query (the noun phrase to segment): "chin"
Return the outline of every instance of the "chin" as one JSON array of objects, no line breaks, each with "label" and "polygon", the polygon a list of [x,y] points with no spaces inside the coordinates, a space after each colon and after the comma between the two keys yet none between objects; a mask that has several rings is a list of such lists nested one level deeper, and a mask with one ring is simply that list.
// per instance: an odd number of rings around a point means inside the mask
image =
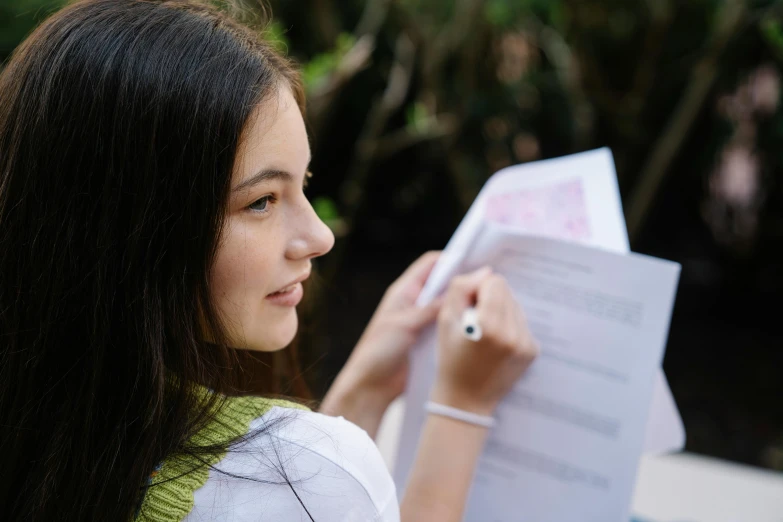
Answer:
[{"label": "chin", "polygon": [[294,309],[292,313],[287,315],[284,319],[278,319],[274,321],[264,321],[262,324],[268,325],[266,331],[259,332],[259,342],[252,343],[251,350],[271,352],[281,350],[287,347],[294,339],[298,330],[298,318]]}]

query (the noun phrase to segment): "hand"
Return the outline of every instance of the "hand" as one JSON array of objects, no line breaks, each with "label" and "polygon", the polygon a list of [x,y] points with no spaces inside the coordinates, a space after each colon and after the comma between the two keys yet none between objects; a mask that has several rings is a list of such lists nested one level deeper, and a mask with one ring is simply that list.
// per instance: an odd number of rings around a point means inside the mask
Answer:
[{"label": "hand", "polygon": [[440,299],[424,307],[417,307],[415,302],[441,252],[432,251],[425,254],[413,263],[387,290],[369,323],[347,362],[324,399],[321,410],[326,413],[342,415],[358,424],[373,435],[387,406],[404,391],[407,381],[409,365],[408,358],[409,352],[423,328],[434,322],[440,308]]},{"label": "hand", "polygon": [[[451,282],[438,317],[438,369],[431,395],[432,401],[483,415],[489,415],[537,355],[538,350],[530,335],[520,308],[516,303],[505,280],[485,268],[467,275],[455,277]],[[408,521],[459,521],[463,519],[464,507],[488,431],[483,427],[442,416],[432,415],[427,418],[419,439],[419,445],[401,506],[402,519]],[[474,303],[483,335],[479,341],[472,341],[463,336],[461,321],[463,310]]]},{"label": "hand", "polygon": [[[514,299],[508,284],[501,276],[494,274],[486,267],[466,275],[455,277],[450,284],[438,320],[438,337],[439,363],[437,379],[432,392],[433,401],[484,415],[490,415],[498,403],[537,356],[539,350],[530,333],[521,309]],[[466,307],[474,304],[478,321],[482,330],[482,338],[478,341],[472,341],[463,336],[461,329],[461,316]]]}]

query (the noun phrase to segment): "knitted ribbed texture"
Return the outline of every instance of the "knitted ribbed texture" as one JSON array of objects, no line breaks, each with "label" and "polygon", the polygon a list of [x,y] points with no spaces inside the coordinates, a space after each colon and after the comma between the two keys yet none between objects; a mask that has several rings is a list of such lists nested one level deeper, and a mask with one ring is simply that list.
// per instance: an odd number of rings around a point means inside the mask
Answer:
[{"label": "knitted ribbed texture", "polygon": [[[164,460],[147,491],[136,519],[137,522],[179,522],[192,510],[194,503],[194,492],[206,483],[209,473],[209,467],[217,464],[226,454],[194,458],[186,456]],[[299,409],[308,409],[302,405],[282,400],[253,397],[232,397],[226,399],[217,416],[208,424],[193,436],[191,440],[196,446],[207,446],[232,440],[248,433],[251,421],[261,416],[274,406]]]}]

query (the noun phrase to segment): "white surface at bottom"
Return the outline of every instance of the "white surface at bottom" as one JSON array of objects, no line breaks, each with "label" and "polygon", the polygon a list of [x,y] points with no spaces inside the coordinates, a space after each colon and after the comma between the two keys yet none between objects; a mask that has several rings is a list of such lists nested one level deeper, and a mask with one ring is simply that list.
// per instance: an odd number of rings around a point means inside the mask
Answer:
[{"label": "white surface at bottom", "polygon": [[[639,469],[632,511],[635,516],[650,522],[783,522],[783,474],[754,468],[716,459],[685,453],[643,458]],[[396,456],[397,441],[404,414],[404,404],[401,399],[391,405],[381,425],[376,443],[391,471]]]}]

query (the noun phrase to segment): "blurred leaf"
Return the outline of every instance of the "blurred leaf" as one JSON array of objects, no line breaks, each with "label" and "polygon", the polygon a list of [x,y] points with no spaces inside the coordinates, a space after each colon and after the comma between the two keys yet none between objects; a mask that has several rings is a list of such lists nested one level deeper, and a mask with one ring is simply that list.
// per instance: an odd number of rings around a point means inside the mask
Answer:
[{"label": "blurred leaf", "polygon": [[331,198],[324,196],[319,196],[313,200],[312,205],[316,213],[321,220],[328,224],[328,222],[340,219],[340,216],[338,208],[336,204]]},{"label": "blurred leaf", "polygon": [[39,22],[64,4],[66,0],[16,0],[0,5],[0,61],[4,60],[13,50],[33,29]]},{"label": "blurred leaf", "polygon": [[408,106],[406,110],[406,120],[407,126],[417,132],[422,132],[426,129],[427,123],[430,117],[426,106],[420,102],[416,102]]},{"label": "blurred leaf", "polygon": [[485,5],[484,15],[487,21],[492,25],[499,27],[506,27],[512,18],[512,11],[508,3],[504,0],[491,0]]},{"label": "blurred leaf", "polygon": [[761,32],[766,42],[772,47],[779,57],[783,57],[783,27],[780,22],[780,21],[772,19],[769,19],[762,21],[760,26]]},{"label": "blurred leaf", "polygon": [[309,92],[320,87],[333,71],[334,72],[347,52],[352,48],[356,41],[355,37],[351,34],[347,33],[341,33],[337,39],[336,47],[330,51],[316,55],[310,61],[303,65],[302,70],[303,80],[306,88]]},{"label": "blurred leaf", "polygon": [[485,4],[484,15],[486,20],[492,25],[499,28],[508,28],[518,25],[532,14],[538,17],[545,23],[559,29],[565,25],[565,10],[562,0],[490,0]]},{"label": "blurred leaf", "polygon": [[327,196],[319,196],[312,201],[312,205],[317,215],[330,229],[337,238],[347,235],[348,227],[345,221],[340,215],[338,207],[334,200]]},{"label": "blurred leaf", "polygon": [[286,31],[277,19],[268,25],[263,34],[264,39],[272,44],[277,51],[283,54],[288,54],[289,42],[285,34]]},{"label": "blurred leaf", "polygon": [[549,22],[553,27],[559,31],[563,31],[566,26],[566,11],[562,1],[553,1],[548,3],[548,14]]}]

